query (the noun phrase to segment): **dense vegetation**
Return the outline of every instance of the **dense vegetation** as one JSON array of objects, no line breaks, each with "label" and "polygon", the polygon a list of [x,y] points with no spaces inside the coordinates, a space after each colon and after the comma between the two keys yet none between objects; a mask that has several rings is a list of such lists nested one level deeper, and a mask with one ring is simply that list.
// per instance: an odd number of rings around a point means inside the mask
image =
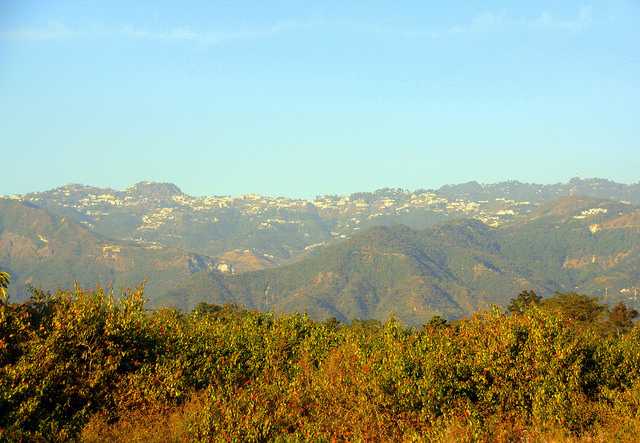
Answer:
[{"label": "dense vegetation", "polygon": [[593,438],[597,441],[632,441],[640,430],[640,328],[631,322],[638,313],[619,305],[610,310],[589,297],[567,293],[543,300],[528,292],[516,297],[508,314],[496,309],[451,324],[438,317],[420,328],[408,328],[395,321],[355,321],[346,326],[335,321],[316,322],[303,315],[277,317],[269,313],[249,312],[234,306],[200,305],[189,314],[173,310],[145,310],[142,288],[131,291],[118,300],[101,289],[90,291],[80,289],[52,294],[33,289],[28,303],[0,302],[0,440],[167,441],[215,440],[260,441],[280,438],[287,441],[304,440],[511,440]]}]

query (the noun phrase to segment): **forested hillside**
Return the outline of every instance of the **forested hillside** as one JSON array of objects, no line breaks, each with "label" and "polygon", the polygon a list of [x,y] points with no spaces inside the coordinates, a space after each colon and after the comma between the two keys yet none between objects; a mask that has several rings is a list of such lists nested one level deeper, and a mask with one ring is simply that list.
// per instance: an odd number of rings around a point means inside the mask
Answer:
[{"label": "forested hillside", "polygon": [[[540,207],[537,211],[499,228],[491,228],[476,220],[457,220],[418,232],[403,226],[373,228],[338,244],[319,249],[302,261],[283,267],[224,277],[224,287],[217,286],[215,277],[204,273],[195,274],[180,288],[169,295],[173,305],[187,309],[199,300],[217,302],[238,302],[256,309],[284,312],[307,312],[317,318],[335,317],[343,321],[355,318],[384,320],[391,314],[410,324],[420,323],[434,315],[457,319],[494,304],[505,306],[512,294],[524,289],[534,289],[545,297],[557,291],[580,291],[598,296],[605,302],[611,304],[622,301],[638,309],[640,242],[640,212],[635,206],[599,199],[568,197]],[[179,294],[191,294],[189,299]]]},{"label": "forested hillside", "polygon": [[28,296],[26,289],[30,285],[51,288],[70,288],[76,282],[85,287],[92,287],[98,284],[120,288],[132,287],[146,281],[149,289],[161,295],[194,273],[200,271],[213,272],[218,264],[211,258],[160,245],[135,243],[110,239],[98,234],[66,217],[58,216],[31,204],[0,199],[0,270],[9,271],[15,280],[10,294],[17,299]]}]

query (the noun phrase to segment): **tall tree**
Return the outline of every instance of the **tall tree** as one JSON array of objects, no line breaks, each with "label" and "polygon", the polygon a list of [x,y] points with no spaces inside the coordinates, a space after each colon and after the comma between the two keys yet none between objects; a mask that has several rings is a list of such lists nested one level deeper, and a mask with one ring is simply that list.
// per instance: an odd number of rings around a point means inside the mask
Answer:
[{"label": "tall tree", "polygon": [[510,303],[508,307],[508,311],[512,313],[518,313],[520,314],[524,312],[531,306],[540,302],[542,296],[538,296],[535,291],[531,290],[525,290],[520,292],[517,297],[511,299]]}]

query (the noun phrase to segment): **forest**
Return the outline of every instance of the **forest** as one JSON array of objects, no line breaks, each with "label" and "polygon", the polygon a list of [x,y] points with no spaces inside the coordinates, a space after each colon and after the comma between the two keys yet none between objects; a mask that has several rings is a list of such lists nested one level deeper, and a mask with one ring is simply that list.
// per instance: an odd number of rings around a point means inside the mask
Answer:
[{"label": "forest", "polygon": [[506,310],[496,307],[453,322],[436,316],[425,325],[409,327],[396,320],[314,321],[304,314],[284,315],[246,310],[238,306],[201,303],[189,313],[173,309],[146,309],[143,286],[117,294],[100,288],[50,292],[31,287],[29,300],[14,304],[6,297],[9,275],[1,273],[0,288],[0,440],[9,441],[381,441],[634,441],[640,431],[640,327],[633,322],[638,313],[622,304],[609,307],[588,296],[568,292],[543,299],[528,290],[515,296]]}]

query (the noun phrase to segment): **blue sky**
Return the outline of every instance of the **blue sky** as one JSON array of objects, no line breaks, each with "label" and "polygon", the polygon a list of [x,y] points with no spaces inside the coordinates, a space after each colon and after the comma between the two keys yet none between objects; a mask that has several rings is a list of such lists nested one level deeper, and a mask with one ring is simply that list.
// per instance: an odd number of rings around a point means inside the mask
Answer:
[{"label": "blue sky", "polygon": [[140,180],[172,181],[192,195],[257,193],[296,196],[371,190],[382,187],[425,188],[472,180],[491,182],[507,179],[548,183],[595,176],[630,182],[640,181],[640,1],[563,2],[287,1],[203,1],[199,2],[125,1],[45,1],[5,0],[0,2],[0,153],[2,160],[0,195],[43,190],[71,182],[123,188]]}]

